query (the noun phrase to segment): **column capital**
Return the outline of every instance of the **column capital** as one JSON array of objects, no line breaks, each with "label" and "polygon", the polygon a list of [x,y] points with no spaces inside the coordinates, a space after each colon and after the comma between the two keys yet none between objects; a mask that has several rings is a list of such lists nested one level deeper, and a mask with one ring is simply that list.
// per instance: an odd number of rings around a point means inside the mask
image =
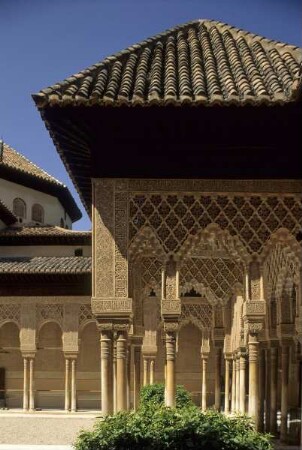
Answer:
[{"label": "column capital", "polygon": [[27,352],[22,351],[21,353],[23,358],[32,359],[34,359],[36,354],[36,350],[35,353],[33,350],[32,352],[26,351]]},{"label": "column capital", "polygon": [[164,325],[164,329],[165,333],[177,333],[179,329],[179,322],[174,320],[173,321],[168,320],[164,320],[163,325]]},{"label": "column capital", "polygon": [[130,329],[130,321],[125,320],[125,318],[110,318],[112,319],[102,317],[102,318],[98,317],[97,320],[97,328],[102,332],[113,332],[124,331],[128,333]]},{"label": "column capital", "polygon": [[68,351],[66,352],[65,350],[64,355],[65,359],[70,359],[70,360],[74,359],[76,360],[78,356],[78,352],[68,352]]}]

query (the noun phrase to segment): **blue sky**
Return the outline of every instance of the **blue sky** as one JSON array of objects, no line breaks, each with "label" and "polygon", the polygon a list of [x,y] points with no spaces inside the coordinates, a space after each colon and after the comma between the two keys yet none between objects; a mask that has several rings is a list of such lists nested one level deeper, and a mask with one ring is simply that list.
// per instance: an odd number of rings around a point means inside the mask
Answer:
[{"label": "blue sky", "polygon": [[[80,203],[70,180],[31,98],[31,94],[85,68],[111,54],[173,26],[192,20],[202,18],[219,20],[264,36],[297,45],[302,47],[301,22],[302,11],[301,0],[124,0],[0,0],[0,134],[6,142],[67,185]],[[90,229],[90,222],[82,207],[83,219],[74,225],[74,229]]]}]

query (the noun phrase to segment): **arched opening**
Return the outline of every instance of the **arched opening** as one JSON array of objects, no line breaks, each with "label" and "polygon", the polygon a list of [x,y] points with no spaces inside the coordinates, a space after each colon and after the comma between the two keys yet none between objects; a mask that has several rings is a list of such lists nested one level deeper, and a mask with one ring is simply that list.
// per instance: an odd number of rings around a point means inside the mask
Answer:
[{"label": "arched opening", "polygon": [[0,327],[0,407],[17,408],[22,407],[23,391],[23,362],[20,347],[19,328],[14,322],[7,322]]},{"label": "arched opening", "polygon": [[100,336],[95,322],[89,322],[84,327],[80,335],[80,342],[79,353],[77,361],[77,403],[79,409],[86,409],[101,410],[101,380],[100,375],[101,371],[100,362]]},{"label": "arched opening", "polygon": [[15,215],[18,219],[21,224],[26,217],[26,205],[25,201],[20,198],[15,198],[13,201],[13,211]]},{"label": "arched opening", "polygon": [[42,224],[44,223],[44,208],[39,204],[34,204],[32,207],[32,221],[37,223]]},{"label": "arched opening", "polygon": [[64,357],[62,349],[62,331],[59,325],[54,322],[47,322],[40,328],[38,336],[38,348],[35,361],[35,377],[36,399],[36,405],[38,408],[51,409],[64,409],[65,368]]}]

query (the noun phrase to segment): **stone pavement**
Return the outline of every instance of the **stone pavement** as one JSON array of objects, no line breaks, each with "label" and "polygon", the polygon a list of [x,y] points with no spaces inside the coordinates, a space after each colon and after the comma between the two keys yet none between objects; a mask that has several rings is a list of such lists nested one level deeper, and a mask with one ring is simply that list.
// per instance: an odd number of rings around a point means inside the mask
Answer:
[{"label": "stone pavement", "polygon": [[[57,414],[54,412],[44,412],[25,413],[19,412],[0,412],[0,450],[19,450],[32,449],[40,450],[44,449],[63,450],[67,450],[71,449],[71,444],[75,441],[76,437],[81,429],[92,429],[94,423],[99,414],[84,413],[72,414]],[[49,445],[55,445],[55,447],[49,447]]]}]

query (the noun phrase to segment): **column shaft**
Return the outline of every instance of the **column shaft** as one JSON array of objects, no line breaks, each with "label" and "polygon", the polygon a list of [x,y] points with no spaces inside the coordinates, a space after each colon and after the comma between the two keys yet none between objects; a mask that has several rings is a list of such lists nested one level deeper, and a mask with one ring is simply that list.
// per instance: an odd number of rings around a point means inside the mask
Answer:
[{"label": "column shaft", "polygon": [[277,369],[278,367],[277,362],[278,352],[276,347],[272,347],[270,350],[270,363],[271,361],[270,370],[270,433],[276,436],[277,430],[277,380],[278,376]]},{"label": "column shaft", "polygon": [[128,346],[127,355],[127,362],[126,360],[127,366],[127,409],[130,410],[130,406],[131,400],[130,398],[131,394],[131,345]]},{"label": "column shaft", "polygon": [[143,386],[145,386],[148,384],[148,380],[149,364],[149,360],[145,357],[144,356],[143,363]]},{"label": "column shaft", "polygon": [[117,331],[117,339],[116,343],[117,347],[117,411],[122,411],[127,409],[127,331]]},{"label": "column shaft", "polygon": [[113,387],[112,401],[113,403],[112,408],[114,413],[116,413],[117,409],[117,391],[116,393],[117,385],[117,379],[116,360],[116,343],[113,342],[113,355],[112,360],[113,370],[113,381],[112,379]]},{"label": "column shaft", "polygon": [[30,358],[29,363],[29,410],[32,411],[33,411],[35,407],[34,400],[34,359],[32,358]]},{"label": "column shaft", "polygon": [[236,358],[236,411],[240,411],[240,361],[238,355]]},{"label": "column shaft", "polygon": [[219,411],[220,409],[221,385],[221,382],[220,384],[221,378],[221,350],[220,348],[216,348],[216,358],[215,377],[215,409]]},{"label": "column shaft", "polygon": [[112,413],[112,406],[113,400],[112,395],[113,393],[111,388],[112,384],[110,381],[111,374],[112,354],[112,331],[107,331],[102,330],[101,333],[101,384],[102,406],[102,412],[104,415]]},{"label": "column shaft", "polygon": [[202,398],[201,407],[204,412],[207,408],[207,357],[202,357]]},{"label": "column shaft", "polygon": [[240,392],[239,399],[240,397],[239,406],[239,410],[243,415],[245,412],[245,408],[246,390],[245,386],[246,386],[245,382],[246,374],[246,360],[244,355],[240,354],[239,366],[240,378]]},{"label": "column shaft", "polygon": [[281,419],[280,438],[282,442],[286,441],[287,433],[287,425],[288,403],[288,389],[289,367],[289,347],[286,345],[282,345],[281,364],[282,362],[281,393]]},{"label": "column shaft", "polygon": [[23,358],[24,370],[23,390],[23,410],[27,411],[28,409],[28,360],[27,358]]},{"label": "column shaft", "polygon": [[70,361],[67,357],[65,360],[65,411],[69,411],[70,407]]},{"label": "column shaft", "polygon": [[258,347],[259,343],[255,334],[250,334],[249,339],[249,399],[249,414],[254,420],[257,428],[258,426]]},{"label": "column shaft", "polygon": [[156,360],[152,359],[150,361],[150,385],[154,384],[154,380],[155,368],[155,361]]},{"label": "column shaft", "polygon": [[134,410],[137,410],[139,406],[140,390],[140,382],[141,362],[141,350],[140,346],[136,346],[135,348],[134,346]]},{"label": "column shaft", "polygon": [[176,332],[166,332],[166,358],[167,362],[166,379],[166,406],[175,407],[176,403],[176,377],[175,368],[176,346]]},{"label": "column shaft", "polygon": [[261,432],[265,431],[264,430],[264,405],[265,383],[265,357],[264,350],[260,348],[259,355],[259,387],[258,391],[259,401],[258,409],[259,407],[258,426],[258,430]]},{"label": "column shaft", "polygon": [[235,356],[234,359],[232,361],[232,380],[231,405],[231,411],[234,413],[236,410],[236,363]]},{"label": "column shaft", "polygon": [[73,359],[71,361],[71,411],[74,412],[76,411],[76,361],[77,360]]},{"label": "column shaft", "polygon": [[229,402],[230,396],[230,360],[227,358],[225,358],[225,402],[224,409],[225,413],[229,413],[230,409],[230,400]]}]

